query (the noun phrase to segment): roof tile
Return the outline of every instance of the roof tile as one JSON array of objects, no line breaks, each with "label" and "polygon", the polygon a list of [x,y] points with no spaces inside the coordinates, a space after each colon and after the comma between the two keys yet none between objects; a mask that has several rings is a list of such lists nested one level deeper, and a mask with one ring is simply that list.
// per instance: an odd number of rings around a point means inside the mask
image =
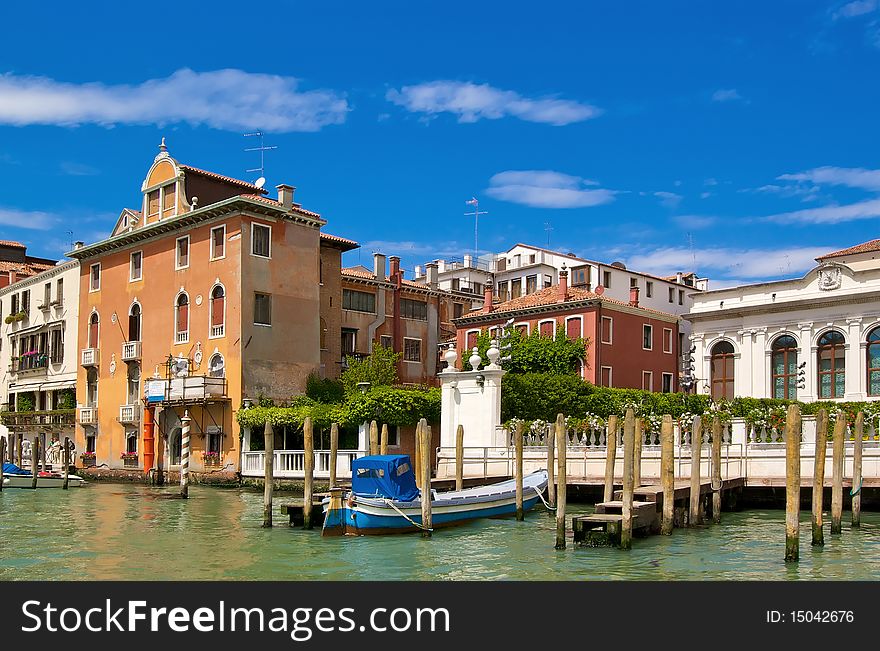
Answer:
[{"label": "roof tile", "polygon": [[819,261],[835,257],[842,257],[848,255],[854,255],[862,253],[875,252],[880,251],[880,239],[875,239],[848,248],[832,252],[816,258],[817,261]]}]

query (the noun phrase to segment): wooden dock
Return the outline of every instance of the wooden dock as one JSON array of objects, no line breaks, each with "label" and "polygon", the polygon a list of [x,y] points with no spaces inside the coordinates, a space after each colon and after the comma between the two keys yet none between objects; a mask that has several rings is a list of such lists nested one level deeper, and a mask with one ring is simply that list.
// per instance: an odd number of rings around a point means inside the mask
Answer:
[{"label": "wooden dock", "polygon": [[[289,519],[289,526],[302,526],[304,522],[304,500],[302,498],[292,500],[281,505],[280,509],[282,514],[288,515]],[[312,503],[312,525],[322,525],[324,518],[322,503],[324,497],[328,497],[329,493],[313,494]]]}]

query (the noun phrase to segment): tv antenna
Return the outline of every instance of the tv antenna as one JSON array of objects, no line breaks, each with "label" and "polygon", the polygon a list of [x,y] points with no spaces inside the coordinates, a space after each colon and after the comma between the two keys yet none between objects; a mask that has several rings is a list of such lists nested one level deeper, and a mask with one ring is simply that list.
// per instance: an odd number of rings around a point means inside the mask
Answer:
[{"label": "tv antenna", "polygon": [[245,170],[248,172],[259,172],[260,176],[254,183],[258,188],[262,188],[266,181],[264,174],[265,170],[264,165],[264,155],[265,151],[277,149],[277,146],[264,146],[264,134],[261,130],[255,132],[242,134],[245,137],[260,137],[260,145],[257,147],[245,148],[244,152],[259,151],[260,153],[260,166],[257,168],[252,168]]},{"label": "tv antenna", "polygon": [[463,214],[466,216],[474,216],[475,220],[475,232],[474,261],[475,265],[479,256],[478,241],[478,222],[479,216],[488,214],[488,211],[479,211],[479,202],[474,196],[471,199],[466,201],[465,203],[474,207],[473,212],[467,212]]},{"label": "tv antenna", "polygon": [[554,229],[551,222],[544,222],[544,229],[547,234],[547,247],[549,250],[550,246],[551,233]]}]

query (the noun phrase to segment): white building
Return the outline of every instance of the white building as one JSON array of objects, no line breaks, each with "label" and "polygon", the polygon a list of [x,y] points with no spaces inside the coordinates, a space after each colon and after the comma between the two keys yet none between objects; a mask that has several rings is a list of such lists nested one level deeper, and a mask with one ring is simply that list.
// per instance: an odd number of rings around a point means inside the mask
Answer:
[{"label": "white building", "polygon": [[73,437],[77,364],[77,325],[79,298],[79,262],[65,261],[52,268],[0,289],[0,400],[4,414],[0,434],[7,438],[9,450],[19,444],[21,437],[30,440],[39,433],[45,450],[54,438]]},{"label": "white building", "polygon": [[698,392],[729,398],[740,396],[813,400],[862,400],[880,397],[880,240],[875,240],[816,258],[820,264],[801,278],[743,286],[695,294],[692,311],[685,318],[691,320],[694,366]]}]

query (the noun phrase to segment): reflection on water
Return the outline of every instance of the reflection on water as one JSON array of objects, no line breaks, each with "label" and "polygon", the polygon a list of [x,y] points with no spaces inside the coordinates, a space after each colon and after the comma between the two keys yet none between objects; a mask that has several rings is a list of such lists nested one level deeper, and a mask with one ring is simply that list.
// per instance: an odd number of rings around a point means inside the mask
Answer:
[{"label": "reflection on water", "polygon": [[[880,513],[863,513],[861,530],[844,529],[842,536],[827,535],[824,549],[809,546],[809,514],[802,511],[801,563],[784,564],[784,513],[780,511],[750,511],[724,514],[724,523],[691,530],[676,530],[673,536],[636,539],[631,553],[609,548],[572,548],[554,551],[555,521],[542,509],[530,513],[522,524],[512,519],[485,520],[437,532],[430,541],[417,536],[321,538],[319,532],[287,528],[286,519],[276,513],[276,528],[263,530],[261,493],[190,486],[190,500],[169,499],[175,490],[112,484],[93,484],[72,490],[5,490],[0,493],[0,579],[153,579],[157,580],[258,579],[306,579],[353,580],[361,579],[488,580],[516,579],[567,580],[626,579],[662,580],[709,579],[880,579]],[[590,512],[589,506],[569,505],[569,513]]]}]

